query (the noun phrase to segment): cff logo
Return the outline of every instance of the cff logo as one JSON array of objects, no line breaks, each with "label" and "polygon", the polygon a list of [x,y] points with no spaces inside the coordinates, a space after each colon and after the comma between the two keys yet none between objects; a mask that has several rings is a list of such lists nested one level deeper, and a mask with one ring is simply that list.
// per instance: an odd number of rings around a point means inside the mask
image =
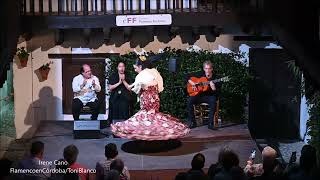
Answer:
[{"label": "cff logo", "polygon": [[124,23],[131,24],[135,24],[133,23],[137,22],[137,18],[133,17],[128,17],[124,19],[123,22]]},{"label": "cff logo", "polygon": [[172,18],[170,14],[151,14],[149,15],[120,15],[116,16],[116,25],[119,26],[139,26],[158,25],[170,25],[172,22]]}]

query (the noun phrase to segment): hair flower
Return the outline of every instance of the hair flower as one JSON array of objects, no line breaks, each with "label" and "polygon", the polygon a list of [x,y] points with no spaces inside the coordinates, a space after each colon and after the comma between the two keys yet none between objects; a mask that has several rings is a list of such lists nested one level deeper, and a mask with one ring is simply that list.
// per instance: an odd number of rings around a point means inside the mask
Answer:
[{"label": "hair flower", "polygon": [[140,55],[139,58],[141,61],[146,61],[146,56],[142,55]]}]

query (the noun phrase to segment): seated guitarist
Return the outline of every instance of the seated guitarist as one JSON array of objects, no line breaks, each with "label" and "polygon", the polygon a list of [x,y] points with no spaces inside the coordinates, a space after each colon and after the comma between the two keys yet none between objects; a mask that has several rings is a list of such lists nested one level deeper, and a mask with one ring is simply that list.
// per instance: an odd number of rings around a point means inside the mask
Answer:
[{"label": "seated guitarist", "polygon": [[[218,93],[219,85],[219,83],[216,83],[210,82],[209,87],[206,91],[200,93],[194,96],[189,96],[188,99],[187,103],[188,117],[188,121],[190,128],[192,128],[196,127],[196,124],[194,114],[194,110],[193,106],[194,104],[207,103],[209,104],[210,111],[209,112],[209,117],[208,128],[213,130],[217,129],[214,126],[214,115],[216,108],[216,101]],[[210,81],[216,79],[215,75],[213,73],[213,66],[211,62],[206,60],[203,64],[203,71],[192,74],[187,75],[187,81],[192,85],[192,89],[195,90],[197,89],[196,82],[191,81],[191,77],[201,78],[202,77],[206,77],[208,81]]]}]

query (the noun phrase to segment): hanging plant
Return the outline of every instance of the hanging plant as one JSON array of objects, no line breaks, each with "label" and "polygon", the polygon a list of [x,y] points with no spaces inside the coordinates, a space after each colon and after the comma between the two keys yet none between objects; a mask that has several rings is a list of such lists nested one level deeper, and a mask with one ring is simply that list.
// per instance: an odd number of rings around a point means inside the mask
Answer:
[{"label": "hanging plant", "polygon": [[26,50],[25,47],[20,47],[22,48],[17,48],[17,55],[20,61],[20,65],[23,67],[26,67],[27,65],[29,54]]},{"label": "hanging plant", "polygon": [[50,69],[50,65],[53,64],[53,61],[51,61],[47,63],[42,65],[39,69],[40,75],[41,73],[42,80],[47,80]]}]

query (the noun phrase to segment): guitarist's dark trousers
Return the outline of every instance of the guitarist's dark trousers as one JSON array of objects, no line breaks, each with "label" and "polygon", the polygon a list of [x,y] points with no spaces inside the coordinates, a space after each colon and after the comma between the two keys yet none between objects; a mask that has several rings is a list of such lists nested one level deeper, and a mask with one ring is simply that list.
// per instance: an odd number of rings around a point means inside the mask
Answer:
[{"label": "guitarist's dark trousers", "polygon": [[202,103],[206,103],[209,104],[210,111],[209,112],[209,118],[208,127],[213,127],[214,123],[214,115],[216,108],[216,97],[215,95],[209,96],[197,95],[199,96],[190,96],[189,95],[187,104],[188,116],[188,122],[191,127],[195,127],[196,123],[194,113],[194,109],[193,105]]}]

